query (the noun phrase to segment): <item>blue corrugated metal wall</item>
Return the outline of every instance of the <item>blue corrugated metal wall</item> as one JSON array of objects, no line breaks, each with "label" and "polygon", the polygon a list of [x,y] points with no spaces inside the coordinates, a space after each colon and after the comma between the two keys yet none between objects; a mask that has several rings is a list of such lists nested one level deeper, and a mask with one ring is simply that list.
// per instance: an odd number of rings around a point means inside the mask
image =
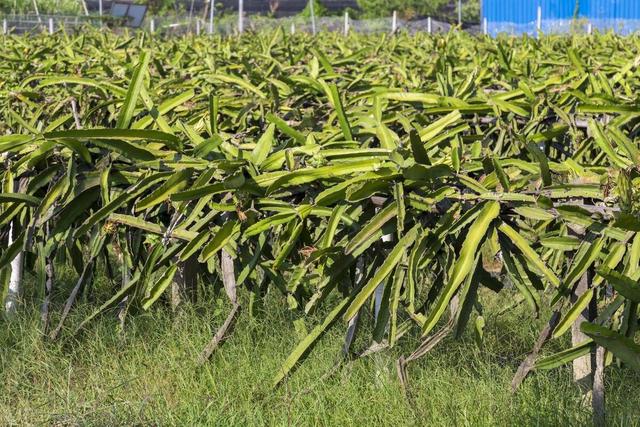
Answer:
[{"label": "blue corrugated metal wall", "polygon": [[[506,22],[518,24],[525,24],[536,20],[538,6],[542,7],[542,15],[544,20],[552,20],[571,19],[575,16],[576,8],[576,0],[482,0],[482,15],[490,22]],[[640,20],[640,0],[579,0],[578,17],[595,20]]]},{"label": "blue corrugated metal wall", "polygon": [[482,7],[483,18],[486,18],[490,22],[502,22],[525,23],[536,20],[536,10],[539,0],[521,0],[516,2],[508,0],[483,0]]},{"label": "blue corrugated metal wall", "polygon": [[[539,2],[542,9],[542,16],[551,19],[570,19],[574,18],[576,11],[576,0],[540,0]],[[580,0],[579,4],[583,4],[584,0]]]},{"label": "blue corrugated metal wall", "polygon": [[607,19],[611,20],[620,19],[624,20],[633,19],[640,19],[640,1],[636,0],[581,0],[580,7],[581,16],[592,19]]}]

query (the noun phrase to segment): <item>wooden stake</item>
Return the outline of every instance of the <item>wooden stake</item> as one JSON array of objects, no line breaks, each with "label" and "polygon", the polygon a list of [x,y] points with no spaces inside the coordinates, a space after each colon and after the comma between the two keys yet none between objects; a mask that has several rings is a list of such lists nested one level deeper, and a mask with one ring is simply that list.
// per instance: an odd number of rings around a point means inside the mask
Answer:
[{"label": "wooden stake", "polygon": [[604,347],[598,346],[596,351],[595,360],[595,367],[593,381],[593,385],[592,408],[593,412],[592,416],[593,423],[595,427],[606,427],[605,398],[604,373],[605,356],[606,354]]},{"label": "wooden stake", "polygon": [[[587,399],[590,399],[590,393],[593,386],[591,354],[586,355],[578,358],[573,361],[573,376],[574,380],[584,392]],[[587,307],[578,317],[571,327],[571,340],[573,346],[579,345],[590,338],[580,330],[580,324],[593,319],[591,307]],[[583,294],[589,290],[591,282],[591,272],[587,271],[582,276],[572,293],[571,298],[571,303],[575,303]]]},{"label": "wooden stake", "polygon": [[198,359],[198,365],[204,365],[213,353],[227,338],[227,333],[232,329],[240,307],[238,304],[234,304],[230,312],[222,326],[218,330],[212,339],[202,351]]},{"label": "wooden stake", "polygon": [[533,368],[535,364],[535,361],[542,347],[551,337],[560,319],[560,312],[556,311],[552,315],[549,321],[540,333],[536,342],[532,350],[522,363],[520,365],[511,383],[511,389],[512,393],[515,393],[528,374]]}]

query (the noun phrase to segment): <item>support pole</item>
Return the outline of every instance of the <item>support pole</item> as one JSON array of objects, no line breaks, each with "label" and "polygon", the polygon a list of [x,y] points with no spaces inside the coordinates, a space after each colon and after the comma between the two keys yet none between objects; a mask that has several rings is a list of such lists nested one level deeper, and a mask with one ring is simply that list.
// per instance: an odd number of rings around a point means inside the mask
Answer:
[{"label": "support pole", "polygon": [[397,11],[394,10],[392,16],[392,33],[395,33],[397,30]]},{"label": "support pole", "polygon": [[200,18],[196,19],[196,33],[199,37],[201,30],[200,19],[198,19]]},{"label": "support pole", "polygon": [[593,31],[593,27],[591,22],[588,22],[587,27],[587,31],[588,35],[592,35]]},{"label": "support pole", "polygon": [[190,33],[192,32],[192,28],[193,14],[195,0],[191,0],[188,18],[189,23],[188,24],[188,32]]},{"label": "support pole", "polygon": [[[575,382],[581,390],[586,403],[591,404],[593,385],[593,375],[592,354],[587,354],[572,361],[573,369],[573,378]],[[597,307],[592,303],[581,312],[571,327],[571,342],[574,347],[587,341],[590,337],[582,332],[580,326],[584,322],[595,320]],[[593,275],[591,270],[587,270],[580,279],[578,283],[573,290],[570,299],[573,305],[581,296],[592,288],[592,279]]]},{"label": "support pole", "polygon": [[[8,291],[5,302],[5,310],[7,315],[11,317],[15,315],[21,291],[23,274],[23,256],[24,252],[20,251],[11,262],[11,271]],[[9,230],[8,244],[11,245],[13,242],[14,235],[17,234],[14,228],[15,220],[10,223]]]},{"label": "support pole", "polygon": [[2,27],[3,29],[3,34],[6,35],[8,34],[8,24],[6,19],[3,19]]},{"label": "support pole", "polygon": [[37,16],[37,19],[40,24],[42,22],[38,7],[37,2],[37,0],[32,0],[33,2],[34,10]]},{"label": "support pole", "polygon": [[87,5],[85,0],[80,0],[80,2],[82,5],[83,9],[85,13],[85,16],[89,16],[89,13]]},{"label": "support pole", "polygon": [[292,35],[294,35],[296,31],[295,23],[293,21],[291,24],[290,31]]},{"label": "support pole", "polygon": [[[99,25],[101,27],[103,27],[103,23],[102,19],[103,13],[103,0],[99,0],[98,4],[99,8],[99,15],[101,19],[100,18]],[[64,29],[64,20],[63,22],[63,31]]]},{"label": "support pole", "polygon": [[486,17],[483,20],[483,31],[484,35],[488,35],[488,21]]},{"label": "support pole", "polygon": [[461,28],[462,26],[462,0],[458,0],[458,24]]},{"label": "support pole", "polygon": [[312,34],[315,35],[316,33],[316,22],[315,18],[314,1],[316,0],[310,0],[310,10],[312,29]]},{"label": "support pole", "polygon": [[429,34],[432,34],[432,19],[430,15],[427,19],[427,30]]},{"label": "support pole", "polygon": [[596,364],[593,375],[594,376],[593,380],[592,415],[592,419],[594,427],[606,427],[605,396],[604,371],[605,365],[605,349],[599,345],[596,350],[595,359],[595,364]]},{"label": "support pole", "polygon": [[150,21],[150,33],[154,33],[155,31],[155,22],[154,18],[151,18]]},{"label": "support pole", "polygon": [[239,0],[238,3],[238,34],[242,34],[244,30],[244,21],[243,23],[244,15],[244,2],[243,0]]},{"label": "support pole", "polygon": [[54,32],[54,25],[53,18],[50,17],[48,20],[48,31],[51,36]]},{"label": "support pole", "polygon": [[537,22],[536,24],[537,32],[536,36],[539,38],[540,36],[542,24],[542,10],[541,6],[538,6],[537,11]]},{"label": "support pole", "polygon": [[214,18],[215,4],[215,0],[210,0],[209,22],[208,31],[209,35],[214,33]]},{"label": "support pole", "polygon": [[347,10],[344,15],[344,35],[347,36],[349,32],[349,14]]}]

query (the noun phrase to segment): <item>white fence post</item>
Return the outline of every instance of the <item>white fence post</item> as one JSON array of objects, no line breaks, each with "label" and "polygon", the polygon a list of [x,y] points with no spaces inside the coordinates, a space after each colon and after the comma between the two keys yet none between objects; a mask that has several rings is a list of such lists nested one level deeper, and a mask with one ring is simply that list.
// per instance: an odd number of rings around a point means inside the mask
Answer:
[{"label": "white fence post", "polygon": [[542,10],[541,6],[538,6],[537,11],[537,21],[536,26],[537,30],[536,34],[539,39],[540,35],[540,34],[542,26]]},{"label": "white fence post", "polygon": [[292,21],[290,29],[291,35],[294,35],[296,30],[295,25],[294,21],[293,23]]},{"label": "white fence post", "polygon": [[53,18],[50,17],[48,20],[48,30],[50,35],[54,33],[54,25]]},{"label": "white fence post", "polygon": [[155,31],[155,22],[154,18],[151,18],[150,21],[150,33],[154,33]]},{"label": "white fence post", "polygon": [[349,14],[347,10],[344,15],[344,35],[347,36],[349,32]]},{"label": "white fence post", "polygon": [[483,20],[483,31],[484,35],[487,35],[488,33],[488,21],[486,17]]},{"label": "white fence post", "polygon": [[196,19],[196,35],[199,36],[200,34],[201,28],[200,23],[200,19]]},{"label": "white fence post", "polygon": [[588,35],[592,35],[593,30],[592,23],[590,22],[588,22],[587,27],[587,31]]},{"label": "white fence post", "polygon": [[310,0],[310,10],[312,29],[312,34],[315,35],[316,33],[316,22],[315,18],[314,1],[316,0]]},{"label": "white fence post", "polygon": [[430,15],[427,19],[427,30],[429,34],[432,34],[432,19]]},{"label": "white fence post", "polygon": [[243,33],[244,27],[243,17],[244,13],[244,2],[243,0],[239,0],[238,3],[238,16],[239,14],[238,21],[238,31],[241,35]]},{"label": "white fence post", "polygon": [[3,19],[3,23],[2,26],[3,30],[3,34],[6,35],[8,34],[8,24],[6,19]]},{"label": "white fence post", "polygon": [[[99,8],[99,16],[100,18],[99,25],[102,29],[103,25],[102,17],[103,15],[103,0],[99,0],[98,4]],[[64,25],[64,20],[63,22],[63,27]]]},{"label": "white fence post", "polygon": [[214,22],[215,0],[209,0],[210,2],[210,9],[209,18],[208,33],[213,35],[214,31]]},{"label": "white fence post", "polygon": [[394,10],[393,12],[392,19],[392,33],[395,33],[397,30],[397,11]]},{"label": "white fence post", "polygon": [[462,26],[462,0],[458,0],[458,25],[461,26]]}]

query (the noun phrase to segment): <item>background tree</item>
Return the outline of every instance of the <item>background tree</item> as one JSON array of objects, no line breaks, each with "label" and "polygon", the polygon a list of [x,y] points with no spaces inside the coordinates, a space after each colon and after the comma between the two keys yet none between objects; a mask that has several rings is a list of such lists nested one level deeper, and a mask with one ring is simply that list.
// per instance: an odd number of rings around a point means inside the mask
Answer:
[{"label": "background tree", "polygon": [[269,0],[269,6],[270,12],[272,15],[276,13],[277,9],[278,9],[280,4],[279,0]]},{"label": "background tree", "polygon": [[[445,14],[449,14],[456,9],[457,5],[457,1],[453,0],[432,0],[428,1],[420,0],[358,0],[358,5],[361,10],[360,17],[365,18],[375,18],[389,16],[394,10],[398,12],[403,19],[412,19],[417,17],[432,16],[439,16]],[[479,4],[478,0],[465,0],[463,7],[463,12],[468,9],[470,13],[474,10],[479,10]]]},{"label": "background tree", "polygon": [[300,13],[301,16],[306,17],[311,17],[311,1],[313,1],[314,9],[314,13],[316,17],[322,16],[326,16],[328,14],[328,10],[319,0],[314,0],[308,1],[306,6]]}]

